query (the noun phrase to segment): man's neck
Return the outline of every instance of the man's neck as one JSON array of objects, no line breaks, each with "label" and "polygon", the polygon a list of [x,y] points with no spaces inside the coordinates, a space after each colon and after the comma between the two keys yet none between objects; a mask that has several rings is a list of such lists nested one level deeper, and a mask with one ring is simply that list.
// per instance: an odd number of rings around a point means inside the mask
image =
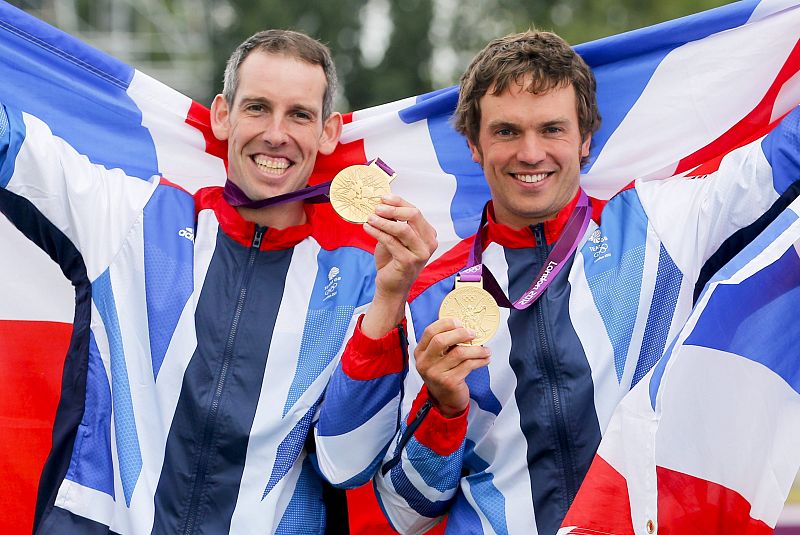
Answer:
[{"label": "man's neck", "polygon": [[238,207],[237,210],[244,220],[269,228],[282,229],[303,224],[307,221],[303,200],[299,200],[278,205],[261,208],[252,208]]}]

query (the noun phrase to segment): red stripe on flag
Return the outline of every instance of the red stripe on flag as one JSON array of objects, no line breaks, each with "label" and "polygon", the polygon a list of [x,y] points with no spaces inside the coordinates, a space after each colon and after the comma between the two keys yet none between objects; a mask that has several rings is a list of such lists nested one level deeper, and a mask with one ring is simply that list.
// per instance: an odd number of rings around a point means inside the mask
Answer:
[{"label": "red stripe on flag", "polygon": [[716,171],[722,158],[730,152],[754,141],[769,132],[780,120],[770,121],[777,98],[784,84],[800,71],[800,39],[790,53],[786,61],[763,98],[753,110],[720,137],[691,155],[681,160],[678,165],[675,173],[679,174],[691,170],[690,176],[698,176],[711,173]]},{"label": "red stripe on flag", "polygon": [[[342,169],[351,165],[363,164],[367,162],[363,139],[359,139],[349,143],[339,143],[333,153],[329,155],[325,155],[319,154],[316,161],[314,170],[309,181],[310,186],[332,179]],[[342,115],[343,123],[348,124],[352,122],[352,112]],[[387,162],[390,166],[392,162]]]},{"label": "red stripe on flag", "polygon": [[663,535],[711,535],[718,534],[733,535],[770,535],[774,530],[763,522],[750,517],[751,504],[738,493],[721,485],[702,479],[662,467],[657,467],[658,505],[658,534]]},{"label": "red stripe on flag", "polygon": [[0,534],[31,534],[38,482],[43,465],[51,447],[53,423],[60,394],[63,365],[72,330],[72,324],[48,322],[0,320],[0,376],[4,382],[0,393],[0,492],[0,502],[2,509],[0,516]]},{"label": "red stripe on flag", "polygon": [[616,535],[634,535],[632,524],[630,504],[626,479],[615,469],[599,455],[596,455],[572,505],[569,510],[562,524],[564,526],[578,526],[582,531],[574,531],[574,533],[584,533],[587,529],[591,533],[612,533]]},{"label": "red stripe on flag", "polygon": [[210,124],[210,110],[204,106],[194,101],[193,100],[185,121],[188,124],[201,132],[206,142],[206,152],[222,159],[227,164],[227,142],[218,140],[213,134]]}]

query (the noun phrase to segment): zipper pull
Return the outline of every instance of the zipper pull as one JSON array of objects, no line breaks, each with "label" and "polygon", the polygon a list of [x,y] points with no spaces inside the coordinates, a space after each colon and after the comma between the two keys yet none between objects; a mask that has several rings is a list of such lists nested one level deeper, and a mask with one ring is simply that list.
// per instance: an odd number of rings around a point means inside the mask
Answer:
[{"label": "zipper pull", "polygon": [[252,248],[259,249],[262,241],[263,236],[267,228],[267,227],[256,225],[253,239],[252,244]]},{"label": "zipper pull", "polygon": [[394,457],[385,463],[381,470],[383,476],[400,463],[402,456],[402,452],[412,437],[414,433],[423,421],[432,408],[432,402],[428,398],[417,412],[411,423],[407,426],[398,443]]}]

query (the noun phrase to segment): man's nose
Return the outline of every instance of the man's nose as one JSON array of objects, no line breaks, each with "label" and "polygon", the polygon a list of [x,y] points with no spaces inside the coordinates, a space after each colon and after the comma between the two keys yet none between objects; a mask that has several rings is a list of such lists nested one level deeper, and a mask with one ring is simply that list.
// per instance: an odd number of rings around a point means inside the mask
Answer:
[{"label": "man's nose", "polygon": [[288,138],[288,134],[285,123],[282,119],[275,117],[271,117],[265,121],[264,128],[260,138],[271,146],[279,146],[287,142]]},{"label": "man's nose", "polygon": [[521,162],[533,165],[540,163],[546,158],[546,151],[543,142],[537,134],[528,132],[521,136],[516,158]]}]

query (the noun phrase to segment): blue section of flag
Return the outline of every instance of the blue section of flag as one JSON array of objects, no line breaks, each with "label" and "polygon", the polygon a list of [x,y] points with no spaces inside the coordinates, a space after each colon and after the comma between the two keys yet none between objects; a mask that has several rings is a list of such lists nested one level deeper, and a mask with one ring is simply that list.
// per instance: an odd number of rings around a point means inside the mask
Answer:
[{"label": "blue section of flag", "polygon": [[[789,386],[800,394],[800,368],[795,357],[797,341],[800,337],[800,287],[800,258],[794,246],[790,246],[778,260],[737,284],[721,283],[715,287],[684,345],[695,345],[729,352],[762,364],[784,379]],[[773,333],[782,333],[777,338]]]},{"label": "blue section of flag", "polygon": [[451,123],[451,117],[458,99],[458,87],[450,87],[419,96],[416,104],[398,112],[401,120],[409,124],[426,118],[429,132],[439,165],[444,172],[453,175],[456,180],[456,190],[450,206],[450,213],[456,233],[459,237],[464,238],[474,234],[479,223],[483,206],[490,196],[489,189],[480,166],[473,161],[465,138],[455,131]]},{"label": "blue section of flag", "polygon": [[318,252],[317,263],[318,269],[308,308],[296,369],[283,411],[284,417],[294,404],[332,361],[344,346],[345,338],[355,309],[369,302],[374,292],[374,260],[372,255],[356,247],[344,247],[329,251],[322,249]]},{"label": "blue section of flag", "polygon": [[[747,308],[758,301],[734,298],[739,285],[718,284],[731,278],[756,258],[794,224],[800,217],[793,209],[787,209],[782,212],[763,232],[737,255],[717,272],[704,289],[697,303],[704,303],[706,294],[710,291],[715,293],[708,300],[714,299],[718,291],[726,295],[720,302],[735,300],[731,313],[741,317],[749,315]],[[730,351],[719,346],[731,346],[730,342],[723,341],[736,335],[736,319],[731,325],[717,323],[713,331],[706,333],[698,333],[701,323],[706,327],[720,321],[722,318],[706,317],[708,304],[699,311],[695,310],[694,314],[700,313],[702,321],[696,324],[691,334],[683,344],[687,344],[694,338],[695,344]],[[650,380],[649,389],[651,407],[655,410],[656,398],[667,364],[671,358],[677,342],[676,337],[656,365]],[[796,255],[794,247],[790,247],[784,257],[789,256],[787,260],[782,259],[749,278],[748,281],[757,275],[761,277],[766,277],[765,281],[771,283],[768,277],[775,277],[777,284],[781,279],[784,287],[787,281],[780,272],[775,271],[777,263],[780,267],[782,261],[788,264],[794,264],[792,253]],[[721,342],[702,342],[706,335],[712,338],[716,336],[713,332],[728,332]],[[755,324],[747,319],[747,326],[751,327]],[[787,273],[787,277],[795,277],[797,274]],[[765,291],[761,298],[769,300]],[[759,275],[765,270],[769,275]],[[757,286],[750,291],[758,292]],[[719,311],[719,303],[715,305]],[[792,208],[798,208],[793,203]],[[759,358],[750,358],[757,361]]]},{"label": "blue section of flag", "polygon": [[[660,63],[669,52],[685,44],[746,23],[759,1],[751,0],[732,4],[649,27],[613,36],[576,46],[576,50],[593,70],[597,81],[597,97],[602,116],[602,127],[593,137],[592,155],[599,154],[640,96]],[[590,163],[583,171],[592,167]]]},{"label": "blue section of flag", "polygon": [[117,310],[110,279],[110,274],[108,269],[92,283],[93,301],[103,321],[109,344],[114,424],[118,462],[126,504],[130,507],[130,501],[142,468],[142,458],[133,408],[130,386]]},{"label": "blue section of flag", "polygon": [[159,172],[153,140],[147,129],[142,126],[142,113],[126,92],[134,73],[132,68],[4,2],[0,6],[0,56],[13,57],[14,62],[0,62],[0,101],[34,115],[48,124],[56,135],[64,139],[80,153],[88,156],[92,162],[111,168],[120,167],[129,175],[147,178]]},{"label": "blue section of flag", "polygon": [[[772,223],[749,244],[714,275],[704,289],[703,294],[707,291],[710,285],[717,282],[729,279],[762,252],[768,245],[774,241],[793,224],[800,217],[794,210],[788,209],[780,213]],[[702,299],[702,295],[698,300],[699,303]]]},{"label": "blue section of flag", "polygon": [[585,275],[596,306],[606,328],[614,353],[614,363],[618,381],[621,381],[639,306],[648,222],[636,191],[632,189],[620,193],[605,207],[603,225],[581,249],[584,260]]},{"label": "blue section of flag", "polygon": [[94,333],[89,331],[89,349],[84,414],[74,442],[72,458],[65,478],[86,487],[91,488],[115,498],[113,465],[111,453],[111,419],[112,405],[111,390],[103,363],[95,341]]},{"label": "blue section of flag", "polygon": [[181,314],[193,290],[194,201],[191,195],[179,189],[165,185],[159,185],[144,210],[144,258],[146,299],[151,356],[154,380],[157,376]]}]

